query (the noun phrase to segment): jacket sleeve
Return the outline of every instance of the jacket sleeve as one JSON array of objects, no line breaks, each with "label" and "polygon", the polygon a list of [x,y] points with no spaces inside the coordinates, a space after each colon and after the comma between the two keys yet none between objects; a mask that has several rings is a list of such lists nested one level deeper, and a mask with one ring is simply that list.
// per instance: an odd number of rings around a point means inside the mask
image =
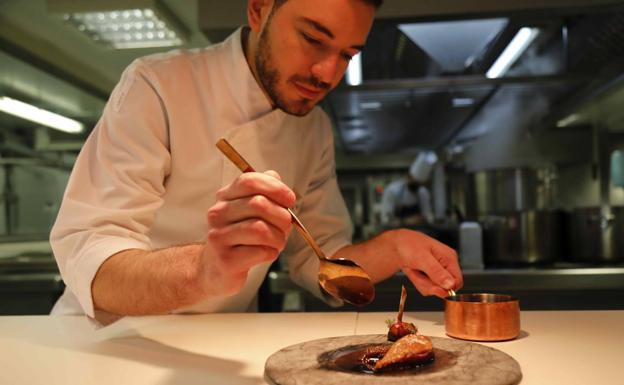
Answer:
[{"label": "jacket sleeve", "polygon": [[[329,258],[343,247],[351,244],[352,234],[352,225],[350,217],[337,183],[335,167],[334,146],[331,124],[324,112],[321,127],[311,127],[310,130],[319,130],[323,132],[323,145],[318,161],[312,163],[314,168],[310,182],[306,191],[297,193],[301,196],[301,201],[298,205],[297,215],[318,243],[325,254]],[[332,306],[341,306],[343,302],[332,297],[322,291],[318,283],[318,272],[319,262],[312,249],[297,232],[294,228],[284,251],[287,260],[290,276],[292,280]]]},{"label": "jacket sleeve", "polygon": [[137,60],[127,68],[118,84],[113,91],[100,120],[90,135],[78,157],[67,186],[59,213],[50,235],[50,242],[63,279],[68,287],[76,296],[87,316],[94,317],[94,307],[91,292],[92,281],[101,264],[111,255],[127,249],[151,249],[147,233],[153,223],[155,212],[162,204],[164,181],[170,170],[170,161],[167,114],[157,91],[155,78],[144,64]]}]

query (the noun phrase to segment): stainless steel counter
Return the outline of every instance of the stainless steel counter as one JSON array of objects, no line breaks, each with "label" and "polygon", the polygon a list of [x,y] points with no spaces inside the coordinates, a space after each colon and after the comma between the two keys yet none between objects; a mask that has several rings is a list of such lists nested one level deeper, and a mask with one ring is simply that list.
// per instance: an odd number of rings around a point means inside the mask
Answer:
[{"label": "stainless steel counter", "polygon": [[[494,292],[514,295],[520,299],[521,308],[525,310],[624,310],[624,266],[594,267],[561,264],[549,267],[521,268],[502,268],[478,270],[464,270],[465,285],[460,292]],[[0,258],[0,314],[46,314],[62,291],[64,287],[53,258],[45,253],[32,253],[11,258]],[[339,309],[333,309],[296,286],[284,271],[274,271],[269,274],[260,295],[261,311],[325,311],[336,310],[353,311],[354,307],[347,305]],[[407,285],[409,292],[407,309],[411,311],[437,311],[443,309],[443,301],[437,298],[421,297],[402,272],[376,286],[376,300],[361,311],[394,311],[397,307],[401,284]]]},{"label": "stainless steel counter", "polygon": [[[624,266],[611,267],[528,268],[504,269],[463,270],[465,282],[461,292],[493,292],[513,295],[520,299],[521,308],[525,310],[603,310],[624,309]],[[390,311],[397,308],[401,284],[409,288],[407,307],[411,311],[426,310],[443,310],[443,301],[437,298],[423,297],[417,293],[403,273],[399,273],[393,277],[377,285],[375,302],[360,310],[365,311]],[[289,280],[288,272],[270,272],[268,280],[270,293],[283,299],[283,310],[300,311],[316,311],[335,310],[307,294]],[[343,309],[353,311],[354,307],[347,305]]]}]

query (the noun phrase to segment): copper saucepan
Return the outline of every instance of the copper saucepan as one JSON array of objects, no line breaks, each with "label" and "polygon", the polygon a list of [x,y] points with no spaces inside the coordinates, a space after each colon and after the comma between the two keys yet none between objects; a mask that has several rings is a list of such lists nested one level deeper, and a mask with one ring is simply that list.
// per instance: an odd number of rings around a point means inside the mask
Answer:
[{"label": "copper saucepan", "polygon": [[477,341],[501,341],[515,339],[520,333],[520,312],[518,299],[508,295],[481,293],[474,294],[460,294],[450,295],[445,298],[445,326],[447,335],[461,339]]}]

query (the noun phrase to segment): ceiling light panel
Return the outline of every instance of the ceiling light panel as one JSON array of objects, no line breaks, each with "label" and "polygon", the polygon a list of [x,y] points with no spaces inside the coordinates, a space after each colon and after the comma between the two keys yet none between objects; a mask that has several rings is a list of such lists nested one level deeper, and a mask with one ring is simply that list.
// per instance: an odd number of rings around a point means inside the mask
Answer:
[{"label": "ceiling light panel", "polygon": [[80,122],[66,117],[37,107],[9,97],[4,96],[0,96],[0,111],[4,112],[11,115],[40,124],[62,131],[69,133],[80,133],[84,131],[84,125]]},{"label": "ceiling light panel", "polygon": [[362,84],[362,71],[361,52],[358,52],[350,61],[347,69],[346,76],[346,81],[348,85],[355,86]]},{"label": "ceiling light panel", "polygon": [[183,45],[183,38],[150,8],[144,9],[133,9],[92,12],[67,13],[63,15],[65,20],[95,41],[109,45],[116,49],[128,49],[175,46]]},{"label": "ceiling light panel", "polygon": [[507,71],[527,49],[539,34],[539,28],[522,27],[517,33],[485,75],[489,78],[497,78],[503,76]]}]

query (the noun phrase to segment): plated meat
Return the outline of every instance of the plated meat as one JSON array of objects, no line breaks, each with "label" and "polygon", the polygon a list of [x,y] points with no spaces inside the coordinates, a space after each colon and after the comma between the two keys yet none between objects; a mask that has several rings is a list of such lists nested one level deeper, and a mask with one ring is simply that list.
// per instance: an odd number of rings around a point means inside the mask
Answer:
[{"label": "plated meat", "polygon": [[389,349],[375,364],[373,370],[376,372],[392,368],[413,366],[433,360],[433,348],[431,340],[428,337],[417,334],[418,330],[414,324],[402,321],[407,293],[403,285],[397,318],[397,321],[389,326],[388,337],[388,341],[396,341]]},{"label": "plated meat", "polygon": [[[343,370],[375,374],[401,370],[409,370],[433,362],[434,354],[431,340],[426,336],[418,335],[416,326],[411,323],[403,322],[402,318],[406,297],[406,289],[402,287],[401,299],[396,322],[388,321],[388,340],[396,342],[391,344],[387,343],[379,343],[363,345],[356,345],[343,348],[337,350],[338,354],[332,359],[332,365]],[[330,357],[335,352],[330,352]]]},{"label": "plated meat", "polygon": [[387,337],[389,341],[396,341],[402,337],[411,334],[417,334],[417,329],[415,325],[411,323],[403,322],[396,322],[390,326]]},{"label": "plated meat", "polygon": [[429,361],[433,358],[433,348],[431,340],[425,336],[414,334],[410,334],[401,338],[393,344],[387,352],[374,366],[374,371],[381,371],[393,367],[411,366]]}]

